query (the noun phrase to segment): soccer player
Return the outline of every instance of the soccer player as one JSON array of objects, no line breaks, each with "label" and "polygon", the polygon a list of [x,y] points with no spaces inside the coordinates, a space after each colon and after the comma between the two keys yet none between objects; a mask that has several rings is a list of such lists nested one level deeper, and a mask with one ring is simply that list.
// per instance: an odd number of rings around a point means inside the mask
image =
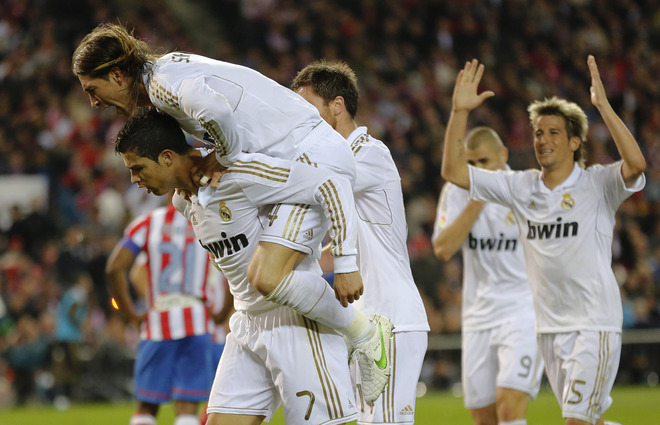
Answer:
[{"label": "soccer player", "polygon": [[[82,88],[89,96],[92,107],[114,107],[120,114],[133,115],[139,107],[154,106],[175,118],[184,130],[198,140],[215,147],[215,155],[209,155],[193,169],[203,169],[207,174],[234,163],[240,152],[258,152],[275,157],[305,162],[348,177],[353,182],[355,175],[355,162],[348,145],[320,116],[317,110],[292,91],[250,68],[192,54],[177,52],[160,55],[153,52],[145,42],[137,39],[123,26],[112,24],[101,24],[85,37],[77,47],[72,58],[72,71],[79,78]],[[288,224],[299,212],[294,205],[274,206],[269,225],[265,228],[248,270],[249,282],[264,294],[275,293],[287,281],[287,286],[297,286],[298,282],[287,280],[296,254],[296,249],[281,243]],[[335,272],[334,290],[343,306],[352,302],[362,294],[363,284],[357,267],[356,252],[345,251],[341,253],[333,251]],[[193,171],[195,181],[208,181],[203,171]],[[215,173],[211,185],[217,184],[220,173]]]},{"label": "soccer player", "polygon": [[389,317],[395,326],[395,333],[389,348],[393,367],[390,379],[383,395],[373,405],[365,406],[361,385],[353,363],[353,374],[356,396],[360,404],[358,424],[414,423],[416,389],[428,342],[429,327],[424,306],[411,272],[406,242],[407,230],[403,198],[399,173],[387,147],[368,133],[367,127],[358,127],[355,122],[358,105],[357,79],[352,69],[343,62],[319,61],[309,65],[299,72],[292,83],[292,89],[316,107],[323,118],[349,142],[357,162],[357,177],[353,188],[357,213],[359,267],[364,280],[365,292],[355,304],[357,308],[368,314],[379,313]]},{"label": "soccer player", "polygon": [[645,160],[634,138],[609,103],[593,56],[589,56],[587,62],[591,77],[591,101],[600,113],[616,144],[621,160],[612,164],[584,167],[583,145],[586,141],[588,126],[586,114],[577,104],[555,97],[531,103],[528,110],[534,136],[534,151],[541,169],[517,172],[483,170],[466,164],[463,143],[469,112],[495,93],[491,91],[476,92],[485,68],[476,59],[466,63],[457,78],[452,99],[452,108],[446,132],[442,166],[442,178],[470,191],[470,199],[499,203],[511,208],[517,221],[535,306],[537,338],[545,363],[545,370],[567,425],[603,423],[602,415],[612,403],[610,395],[617,371],[621,348],[622,308],[619,290],[611,267],[612,241],[616,210],[626,198],[644,187]]},{"label": "soccer player", "polygon": [[[116,148],[131,172],[131,181],[158,194],[175,187],[192,193],[183,201],[180,196],[174,199],[189,203],[185,215],[189,218],[202,245],[212,253],[229,282],[234,298],[234,306],[240,315],[270,311],[278,307],[272,301],[280,292],[264,297],[246,279],[246,268],[262,230],[269,225],[270,217],[264,216],[258,222],[258,208],[262,205],[286,200],[298,206],[299,215],[291,222],[288,230],[299,253],[295,265],[311,262],[312,266],[294,270],[288,280],[297,279],[304,282],[319,277],[316,259],[329,222],[335,229],[330,233],[338,236],[333,248],[341,251],[345,236],[354,226],[355,211],[343,209],[343,205],[352,203],[352,190],[348,180],[337,175],[328,177],[326,171],[301,163],[277,159],[259,154],[242,154],[237,162],[226,171],[217,190],[208,186],[197,188],[188,171],[202,157],[202,152],[187,145],[184,135],[173,118],[152,109],[133,118],[119,132]],[[313,282],[304,292],[287,285],[280,291],[294,291],[289,306],[301,315],[334,329],[339,329],[355,348],[354,354],[361,367],[362,379],[367,381],[365,396],[374,401],[382,391],[389,375],[389,362],[384,342],[391,338],[391,321],[379,315],[371,316],[374,323],[368,328],[369,319],[350,304],[346,309],[337,304],[330,285],[321,286]],[[370,376],[370,368],[361,366],[370,363],[382,373]],[[326,215],[314,211],[309,205],[323,205]],[[232,339],[228,339],[222,359],[227,356]],[[340,346],[346,356],[346,347],[340,337]],[[290,357],[291,348],[286,348],[286,357]],[[273,382],[260,382],[260,388]],[[292,371],[292,375],[300,375],[301,371]],[[269,369],[275,365],[260,365]],[[281,314],[290,315],[285,308]],[[276,408],[278,400],[271,400]]]},{"label": "soccer player", "polygon": [[[447,182],[443,187],[438,205],[432,241],[435,255],[441,260],[448,261],[461,248],[463,258],[462,321],[462,381],[465,404],[477,425],[513,424],[526,425],[525,415],[529,399],[537,395],[540,387],[543,365],[536,340],[533,301],[525,270],[525,262],[514,215],[511,209],[499,204],[470,201],[468,191]],[[507,164],[508,152],[497,133],[489,127],[477,127],[469,132],[465,140],[465,156],[469,165],[487,170],[510,170]]]},{"label": "soccer player", "polygon": [[[205,304],[207,285],[218,284],[222,276],[211,264],[208,254],[196,241],[192,226],[171,204],[136,218],[126,229],[123,239],[113,249],[105,268],[110,290],[116,301],[121,315],[128,322],[140,326],[140,341],[134,366],[135,394],[138,401],[137,411],[130,420],[130,425],[155,425],[158,411],[161,404],[174,399],[175,425],[200,425],[197,413],[199,403],[207,401],[215,368],[211,335],[210,315]],[[137,313],[129,292],[127,276],[140,253],[146,257],[145,265],[147,273],[133,274],[146,276],[146,313]],[[228,312],[228,308],[217,312],[220,316]]]}]

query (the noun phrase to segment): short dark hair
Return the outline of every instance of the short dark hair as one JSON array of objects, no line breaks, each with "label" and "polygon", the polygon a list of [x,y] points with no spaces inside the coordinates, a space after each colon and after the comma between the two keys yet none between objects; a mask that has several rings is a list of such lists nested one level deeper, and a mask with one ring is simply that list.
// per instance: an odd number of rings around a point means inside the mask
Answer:
[{"label": "short dark hair", "polygon": [[192,148],[187,142],[185,135],[176,120],[172,117],[154,108],[141,108],[139,112],[128,120],[117,134],[115,148],[116,153],[133,153],[141,157],[149,158],[156,162],[161,152],[167,148],[181,155],[187,154]]},{"label": "short dark hair", "polygon": [[358,91],[357,78],[354,72],[345,62],[339,61],[333,61],[319,60],[307,66],[298,73],[294,79],[291,85],[292,90],[296,91],[303,87],[310,86],[316,94],[322,97],[327,104],[332,101],[338,96],[343,96],[347,112],[351,115],[351,119],[356,117],[358,106]]}]

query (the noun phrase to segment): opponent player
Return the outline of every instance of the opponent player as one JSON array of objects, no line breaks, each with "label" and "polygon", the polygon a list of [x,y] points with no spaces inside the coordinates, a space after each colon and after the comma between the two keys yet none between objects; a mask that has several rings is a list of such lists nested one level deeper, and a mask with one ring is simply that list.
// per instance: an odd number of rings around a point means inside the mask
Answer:
[{"label": "opponent player", "polygon": [[349,141],[357,162],[357,176],[354,188],[355,206],[358,213],[358,260],[366,291],[354,305],[367,314],[380,313],[390,318],[395,326],[394,336],[389,348],[393,367],[390,379],[383,395],[373,405],[365,406],[361,385],[354,364],[353,369],[356,396],[360,404],[358,424],[414,423],[416,389],[428,342],[429,327],[423,303],[412,276],[406,242],[407,230],[400,176],[388,148],[380,141],[368,134],[366,127],[358,127],[355,122],[358,105],[357,79],[352,69],[343,62],[319,61],[309,65],[299,72],[292,83],[292,89],[316,107],[325,121]]},{"label": "opponent player", "polygon": [[[441,192],[432,239],[435,256],[447,262],[461,247],[463,260],[462,318],[462,381],[465,404],[477,425],[524,425],[528,402],[538,394],[543,368],[535,333],[535,320],[532,296],[525,271],[525,263],[513,212],[509,208],[499,204],[470,201],[468,192],[450,183],[446,183]],[[477,127],[469,132],[465,141],[465,156],[469,165],[491,171],[511,169],[507,166],[508,151],[495,131],[488,127]]]},{"label": "opponent player", "polygon": [[[212,382],[211,377],[215,368],[211,335],[212,327],[205,303],[207,285],[219,284],[222,275],[212,266],[207,252],[196,242],[191,224],[170,205],[137,218],[126,228],[124,237],[115,247],[108,260],[106,270],[110,290],[118,304],[119,312],[127,322],[141,326],[140,340],[135,363],[135,395],[138,401],[137,411],[130,420],[130,425],[155,425],[158,411],[161,404],[174,399],[175,425],[200,425],[197,414],[198,403],[207,401]],[[138,314],[131,299],[126,276],[140,253],[146,256],[146,313]],[[229,309],[217,312],[220,319]]]},{"label": "opponent player", "polygon": [[[133,182],[159,195],[169,187],[178,187],[194,194],[190,196],[192,207],[200,208],[201,212],[188,215],[200,240],[214,255],[230,283],[235,300],[235,308],[241,312],[262,296],[243,280],[243,267],[233,272],[231,268],[237,261],[251,255],[262,227],[267,227],[270,217],[265,217],[262,224],[257,221],[257,206],[283,200],[294,203],[299,207],[300,214],[288,229],[299,252],[294,265],[306,260],[309,254],[315,255],[320,249],[320,241],[329,222],[335,229],[330,233],[339,234],[339,242],[334,244],[340,252],[346,235],[354,228],[354,211],[342,209],[343,204],[352,204],[351,187],[347,180],[336,175],[328,177],[326,171],[299,162],[288,168],[289,161],[276,159],[258,154],[242,154],[240,160],[226,172],[217,191],[207,186],[196,190],[188,171],[203,154],[186,144],[184,134],[178,127],[176,121],[167,115],[153,110],[131,119],[120,132],[116,148],[131,172]],[[340,330],[355,347],[354,355],[361,366],[365,362],[373,363],[384,378],[369,375],[369,368],[361,368],[362,378],[370,383],[365,388],[365,398],[376,399],[383,389],[389,375],[389,362],[383,341],[388,341],[391,336],[391,322],[382,316],[372,315],[374,323],[369,327],[365,327],[366,316],[351,305],[344,309],[336,302],[329,285],[322,286],[313,281],[304,292],[296,291],[292,295],[292,307],[307,317]],[[304,281],[319,279],[320,274],[303,270],[294,270],[286,280],[298,279]],[[307,208],[308,204],[323,204],[327,218]],[[210,233],[211,241],[197,231],[198,226],[203,229],[208,227],[215,230]],[[272,308],[272,303],[264,301],[259,303]],[[285,286],[281,291],[291,291],[293,287]],[[341,316],[336,314],[335,309],[342,310]],[[217,203],[210,198],[220,198]]]},{"label": "opponent player", "polygon": [[556,97],[532,103],[528,110],[534,133],[534,150],[541,169],[519,172],[489,171],[466,165],[463,142],[469,112],[495,93],[489,90],[477,95],[477,88],[485,68],[475,60],[468,62],[457,77],[443,153],[442,176],[447,180],[470,191],[470,199],[500,203],[511,208],[517,221],[525,256],[527,271],[533,294],[539,345],[545,362],[548,379],[559,403],[567,425],[603,423],[602,416],[612,402],[610,395],[617,371],[621,348],[622,309],[619,289],[611,268],[611,249],[616,210],[625,199],[645,185],[645,160],[634,138],[609,103],[593,56],[589,56],[587,62],[591,77],[591,101],[598,110],[611,134],[622,159],[612,164],[583,168],[583,148],[588,128],[587,116],[578,105]]},{"label": "opponent player", "polygon": [[[355,163],[348,145],[319,115],[318,111],[289,89],[249,68],[196,55],[178,52],[161,55],[154,54],[147,44],[137,39],[121,25],[101,24],[83,39],[73,54],[72,69],[90,99],[92,107],[115,107],[119,113],[133,115],[139,106],[154,106],[174,117],[185,131],[194,137],[215,147],[215,155],[210,155],[195,168],[214,170],[233,164],[240,152],[257,152],[284,159],[302,161],[348,177],[352,182],[355,177]],[[271,294],[283,285],[297,251],[285,242],[286,226],[298,213],[297,207],[288,204],[274,207],[269,225],[264,232],[248,270],[249,281],[262,293]],[[356,252],[333,252],[335,272],[334,290],[344,307],[362,294],[363,286],[357,267]],[[196,182],[205,175],[200,171],[192,173]],[[211,185],[215,185],[220,174],[216,173]],[[295,280],[287,286],[299,286]]]}]

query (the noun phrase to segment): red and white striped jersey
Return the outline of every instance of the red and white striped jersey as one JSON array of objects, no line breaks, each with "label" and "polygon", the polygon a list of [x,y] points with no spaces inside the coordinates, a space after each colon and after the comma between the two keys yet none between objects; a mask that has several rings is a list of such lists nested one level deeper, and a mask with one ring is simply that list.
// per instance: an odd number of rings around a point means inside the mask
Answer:
[{"label": "red and white striped jersey", "polygon": [[209,325],[210,318],[205,305],[207,283],[212,274],[220,274],[211,264],[207,252],[198,242],[194,235],[192,226],[172,205],[159,208],[134,220],[126,229],[123,245],[136,255],[141,252],[146,253],[147,284],[145,299],[148,311],[146,319],[142,324],[140,338],[154,341],[180,339],[189,336],[206,334],[212,331]]}]

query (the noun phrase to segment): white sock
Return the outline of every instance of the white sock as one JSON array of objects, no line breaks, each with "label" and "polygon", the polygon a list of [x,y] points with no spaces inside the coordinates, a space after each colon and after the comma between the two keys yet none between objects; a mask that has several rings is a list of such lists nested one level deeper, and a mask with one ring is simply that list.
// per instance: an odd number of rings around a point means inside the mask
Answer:
[{"label": "white sock", "polygon": [[373,326],[366,315],[360,312],[351,305],[343,307],[336,298],[334,291],[323,277],[310,272],[295,270],[287,274],[274,290],[266,296],[267,300],[289,307],[298,313],[310,319],[314,320],[339,332],[347,337],[353,346],[369,339],[375,330]]},{"label": "white sock", "polygon": [[156,425],[156,419],[154,416],[147,414],[139,413],[137,413],[132,416],[130,420],[129,425]]},{"label": "white sock", "polygon": [[527,423],[526,419],[518,419],[513,421],[501,422],[503,421],[498,422],[498,425],[527,425]]},{"label": "white sock", "polygon": [[199,418],[195,415],[187,414],[183,414],[181,415],[180,415],[175,418],[174,425],[200,425],[200,423]]}]

